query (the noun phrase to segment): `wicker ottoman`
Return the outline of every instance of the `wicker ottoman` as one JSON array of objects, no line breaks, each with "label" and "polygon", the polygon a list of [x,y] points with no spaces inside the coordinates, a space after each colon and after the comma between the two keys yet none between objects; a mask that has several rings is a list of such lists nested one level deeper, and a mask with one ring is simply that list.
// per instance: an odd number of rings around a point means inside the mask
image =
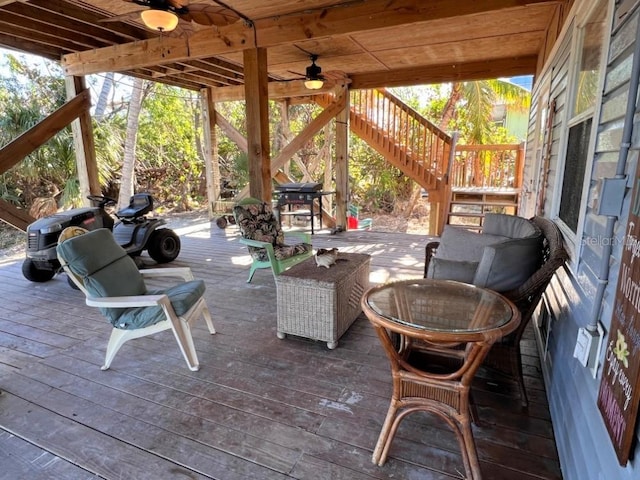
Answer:
[{"label": "wicker ottoman", "polygon": [[366,254],[339,253],[337,262],[328,269],[324,267],[317,267],[313,256],[276,276],[277,296],[277,336],[282,339],[289,334],[326,342],[329,349],[336,348],[338,340],[361,313],[360,301],[363,293],[369,286],[369,276],[370,256]]}]

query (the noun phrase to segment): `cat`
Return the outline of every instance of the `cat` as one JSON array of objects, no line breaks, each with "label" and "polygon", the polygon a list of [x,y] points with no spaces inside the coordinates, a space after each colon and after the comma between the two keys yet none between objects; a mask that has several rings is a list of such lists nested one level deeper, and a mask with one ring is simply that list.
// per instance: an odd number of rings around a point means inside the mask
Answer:
[{"label": "cat", "polygon": [[326,249],[321,248],[316,251],[315,257],[316,263],[318,267],[322,266],[328,269],[332,265],[336,263],[338,252],[338,248]]}]

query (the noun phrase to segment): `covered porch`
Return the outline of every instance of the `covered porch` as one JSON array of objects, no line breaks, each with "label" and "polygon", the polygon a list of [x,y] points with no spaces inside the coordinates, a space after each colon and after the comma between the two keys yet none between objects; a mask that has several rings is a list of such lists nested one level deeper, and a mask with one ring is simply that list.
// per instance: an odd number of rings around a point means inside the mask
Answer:
[{"label": "covered porch", "polygon": [[[245,283],[250,259],[235,226],[221,230],[204,217],[171,226],[181,234],[182,254],[172,265],[191,267],[196,277],[206,280],[206,296],[218,333],[212,337],[200,323],[193,332],[202,369],[189,372],[169,331],[130,342],[122,348],[109,371],[101,371],[110,326],[97,310],[86,306],[82,293],[70,288],[63,274],[44,284],[29,283],[20,272],[22,254],[0,259],[0,293],[3,299],[0,321],[0,462],[5,478],[46,478],[167,479],[171,478],[262,479],[363,479],[368,478],[437,479],[462,478],[464,471],[455,436],[439,418],[425,414],[412,414],[401,424],[386,464],[377,468],[370,458],[389,404],[391,382],[388,361],[367,319],[362,314],[332,351],[323,343],[294,337],[276,338],[276,285],[269,270],[258,271],[251,284]],[[473,427],[483,475],[488,479],[561,479],[561,475],[533,331],[523,341],[526,386],[531,405],[525,412],[513,387],[480,371],[473,393],[482,423]],[[424,246],[431,237],[396,233],[352,231],[332,235],[322,232],[313,237],[314,246],[372,254],[371,283],[378,283],[396,279],[422,277]]]}]

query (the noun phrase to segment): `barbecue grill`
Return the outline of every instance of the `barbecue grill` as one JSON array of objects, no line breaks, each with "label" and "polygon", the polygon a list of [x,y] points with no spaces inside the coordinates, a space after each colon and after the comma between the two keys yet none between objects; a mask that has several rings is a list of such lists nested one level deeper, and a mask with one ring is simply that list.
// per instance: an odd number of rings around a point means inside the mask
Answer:
[{"label": "barbecue grill", "polygon": [[[316,183],[308,182],[306,183],[286,183],[277,186],[274,193],[277,197],[277,205],[278,217],[281,222],[282,216],[291,215],[308,217],[311,221],[311,233],[314,234],[314,217],[318,215],[319,219],[320,228],[322,228],[322,219],[321,196],[331,194],[335,192],[322,192],[322,183]],[[308,205],[310,210],[303,210],[296,208],[301,205]],[[317,206],[317,212],[316,209],[316,199],[318,199]],[[284,210],[285,205],[288,208]]]}]

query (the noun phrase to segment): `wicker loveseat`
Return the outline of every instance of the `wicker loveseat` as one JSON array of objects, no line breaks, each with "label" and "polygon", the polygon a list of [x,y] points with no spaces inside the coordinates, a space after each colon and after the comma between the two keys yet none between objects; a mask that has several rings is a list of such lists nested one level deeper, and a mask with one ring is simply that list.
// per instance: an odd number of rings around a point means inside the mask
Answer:
[{"label": "wicker loveseat", "polygon": [[[523,406],[527,406],[528,402],[522,374],[522,365],[520,343],[523,333],[546,288],[557,269],[564,264],[567,258],[567,254],[564,248],[561,232],[553,222],[543,217],[538,216],[529,220],[542,232],[541,253],[539,265],[533,273],[522,283],[516,287],[500,292],[515,304],[521,313],[521,323],[516,330],[493,345],[482,365],[500,373],[508,379],[517,383]],[[425,278],[429,273],[429,265],[441,242],[429,242],[426,247],[425,270]]]}]

